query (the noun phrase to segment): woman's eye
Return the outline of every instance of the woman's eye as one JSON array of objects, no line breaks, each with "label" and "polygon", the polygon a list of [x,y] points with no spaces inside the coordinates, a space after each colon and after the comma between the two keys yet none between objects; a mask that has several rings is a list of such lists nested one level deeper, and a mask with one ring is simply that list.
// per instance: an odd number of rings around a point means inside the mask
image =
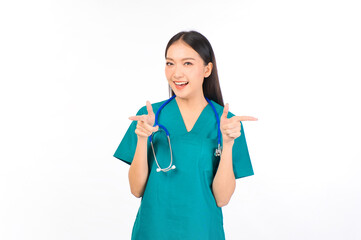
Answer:
[{"label": "woman's eye", "polygon": [[192,65],[192,63],[190,62],[185,62],[185,65]]},{"label": "woman's eye", "polygon": [[170,62],[166,62],[167,67],[168,66],[172,65],[174,64]]}]

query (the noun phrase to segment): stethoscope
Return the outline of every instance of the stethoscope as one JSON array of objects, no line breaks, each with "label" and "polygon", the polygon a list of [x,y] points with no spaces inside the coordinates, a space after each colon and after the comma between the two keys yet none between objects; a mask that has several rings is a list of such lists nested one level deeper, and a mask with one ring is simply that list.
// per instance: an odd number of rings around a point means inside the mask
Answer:
[{"label": "stethoscope", "polygon": [[[157,111],[157,112],[155,116],[155,120],[154,127],[159,126],[159,130],[164,130],[167,136],[169,145],[170,152],[170,156],[171,160],[169,166],[166,168],[162,169],[159,164],[157,160],[152,140],[155,132],[152,133],[149,137],[149,141],[150,141],[154,157],[155,160],[158,167],[156,172],[164,171],[162,172],[166,172],[168,171],[176,168],[176,166],[172,164],[173,160],[172,153],[171,144],[168,129],[167,131],[166,127],[158,123],[158,120],[160,112],[170,101],[176,97],[176,95],[174,95],[161,105],[161,106]],[[215,151],[214,155],[217,157],[221,155],[222,150],[221,145],[221,138],[220,121],[219,117],[214,106],[209,99],[205,97],[207,101],[211,106],[214,112],[216,117],[218,130],[217,134],[218,138],[218,146],[215,150]]]}]

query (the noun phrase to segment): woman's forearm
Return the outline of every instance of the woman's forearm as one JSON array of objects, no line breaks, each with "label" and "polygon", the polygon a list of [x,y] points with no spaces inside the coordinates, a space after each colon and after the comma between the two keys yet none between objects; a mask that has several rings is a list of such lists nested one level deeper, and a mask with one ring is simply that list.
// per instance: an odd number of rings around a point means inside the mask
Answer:
[{"label": "woman's forearm", "polygon": [[232,161],[232,148],[234,142],[223,144],[223,148],[221,157],[217,172],[213,180],[212,187],[213,194],[217,203],[217,207],[222,207],[228,204],[229,201],[234,192],[236,184]]},{"label": "woman's forearm", "polygon": [[139,198],[139,197],[143,196],[147,181],[149,172],[148,168],[147,151],[147,137],[140,137],[138,136],[137,146],[131,166],[130,166],[128,175],[131,193],[135,196]]}]

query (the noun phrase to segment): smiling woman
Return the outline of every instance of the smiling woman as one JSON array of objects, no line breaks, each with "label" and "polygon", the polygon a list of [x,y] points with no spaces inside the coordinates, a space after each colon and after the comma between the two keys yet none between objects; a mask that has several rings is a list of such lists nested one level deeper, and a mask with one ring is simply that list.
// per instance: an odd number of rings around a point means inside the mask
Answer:
[{"label": "smiling woman", "polygon": [[[194,31],[188,32],[181,32],[172,37],[168,43],[165,51],[166,65],[165,72],[169,85],[169,89],[172,95],[177,95],[177,97],[182,98],[187,93],[183,91],[179,91],[173,92],[177,89],[181,90],[182,88],[177,88],[176,83],[184,81],[188,82],[192,79],[191,85],[193,85],[193,88],[188,90],[188,94],[192,94],[200,96],[203,92],[206,98],[207,97],[217,102],[221,105],[224,105],[219,83],[215,57],[210,42],[202,35]],[[193,91],[200,91],[198,93]]]},{"label": "smiling woman", "polygon": [[[244,116],[236,116],[229,111],[228,103],[224,106],[219,83],[214,53],[208,40],[198,32],[191,31],[177,33],[168,43],[165,53],[165,73],[170,89],[170,99],[152,104],[148,102],[138,111],[136,115],[129,118],[133,121],[113,156],[129,164],[129,183],[132,194],[137,197],[142,197],[141,205],[137,214],[132,233],[132,240],[155,239],[159,240],[180,239],[224,240],[223,217],[221,207],[227,205],[235,189],[235,179],[253,175],[253,170],[241,121],[257,120],[256,118]],[[161,129],[166,133],[166,138],[160,135]],[[177,167],[172,166],[173,162]]]},{"label": "smiling woman", "polygon": [[[187,44],[183,40],[179,40],[172,44],[168,49],[166,59],[167,60],[166,64],[165,73],[168,80],[169,85],[176,88],[176,94],[180,98],[192,97],[189,95],[197,95],[199,96],[203,94],[196,91],[202,91],[203,79],[209,76],[212,70],[212,62],[209,62],[206,66],[200,55]],[[179,91],[177,90],[184,90],[185,91]],[[187,84],[189,86],[186,88]]]}]

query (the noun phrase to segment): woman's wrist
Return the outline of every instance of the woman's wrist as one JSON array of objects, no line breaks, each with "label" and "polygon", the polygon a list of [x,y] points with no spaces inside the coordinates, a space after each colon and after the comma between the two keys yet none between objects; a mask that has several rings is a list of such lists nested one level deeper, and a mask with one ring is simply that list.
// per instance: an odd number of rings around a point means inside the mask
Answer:
[{"label": "woman's wrist", "polygon": [[234,140],[230,140],[232,141],[223,142],[223,149],[226,148],[232,148],[234,144]]},{"label": "woman's wrist", "polygon": [[143,142],[147,142],[148,137],[144,136],[137,135],[138,139],[138,141]]}]

